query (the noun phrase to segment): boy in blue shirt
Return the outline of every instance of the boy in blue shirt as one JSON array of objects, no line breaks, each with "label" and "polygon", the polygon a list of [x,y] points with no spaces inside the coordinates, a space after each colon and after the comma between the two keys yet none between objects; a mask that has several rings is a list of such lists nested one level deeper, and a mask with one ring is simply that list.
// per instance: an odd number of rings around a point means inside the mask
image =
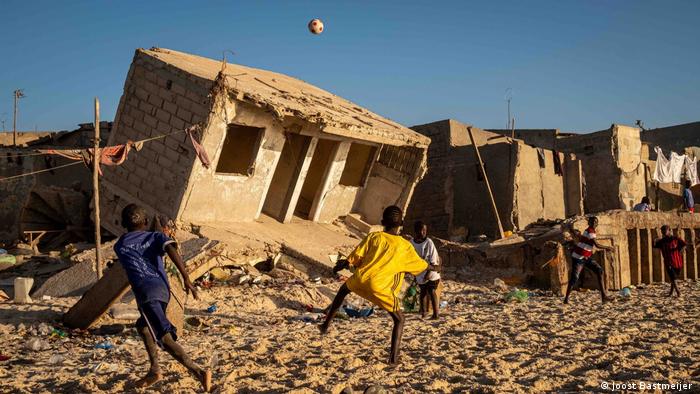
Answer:
[{"label": "boy in blue shirt", "polygon": [[146,231],[148,221],[146,210],[134,204],[130,204],[122,210],[122,225],[129,231],[120,237],[113,247],[126,273],[137,303],[141,317],[136,322],[136,328],[144,343],[150,359],[150,369],[147,375],[135,383],[135,387],[147,387],[160,380],[162,376],[158,362],[158,346],[162,347],[174,358],[189,370],[201,383],[206,392],[211,391],[211,371],[203,369],[193,362],[176,341],[177,337],[176,328],[167,320],[166,311],[170,296],[170,289],[163,263],[163,255],[167,253],[170,258],[175,264],[183,277],[185,290],[193,295],[197,299],[197,293],[187,274],[183,261],[176,248],[175,241],[161,232]]}]

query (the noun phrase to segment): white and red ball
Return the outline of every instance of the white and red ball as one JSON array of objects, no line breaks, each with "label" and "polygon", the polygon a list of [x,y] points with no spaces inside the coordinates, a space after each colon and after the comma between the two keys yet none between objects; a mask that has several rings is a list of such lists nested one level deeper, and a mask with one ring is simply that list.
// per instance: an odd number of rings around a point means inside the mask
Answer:
[{"label": "white and red ball", "polygon": [[308,24],[308,28],[311,33],[317,35],[322,33],[324,28],[323,22],[319,19],[312,19]]}]

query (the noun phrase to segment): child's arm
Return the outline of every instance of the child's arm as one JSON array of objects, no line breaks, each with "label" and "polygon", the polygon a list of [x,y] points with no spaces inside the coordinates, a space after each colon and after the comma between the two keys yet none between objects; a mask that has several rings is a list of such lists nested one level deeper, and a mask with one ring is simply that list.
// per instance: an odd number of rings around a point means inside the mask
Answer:
[{"label": "child's arm", "polygon": [[198,294],[195,287],[190,280],[183,261],[179,253],[178,253],[174,243],[171,243],[165,246],[165,250],[167,254],[174,263],[180,272],[183,278],[186,292],[191,292],[194,298],[198,300]]}]

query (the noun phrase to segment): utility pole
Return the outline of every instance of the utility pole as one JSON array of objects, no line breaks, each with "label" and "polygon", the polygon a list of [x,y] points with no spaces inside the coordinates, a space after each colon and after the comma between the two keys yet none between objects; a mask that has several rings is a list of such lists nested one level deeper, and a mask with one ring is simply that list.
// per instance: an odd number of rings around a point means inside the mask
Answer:
[{"label": "utility pole", "polygon": [[505,97],[507,102],[507,120],[506,129],[511,129],[511,106],[512,94],[512,90],[511,88],[507,88],[505,93]]},{"label": "utility pole", "polygon": [[17,105],[18,99],[25,97],[22,90],[21,89],[17,89],[13,92],[14,98],[14,105],[13,126],[13,144],[16,148],[17,144],[16,120],[17,118]]},{"label": "utility pole", "polygon": [[467,127],[467,129],[470,139],[475,151],[475,155],[478,161],[479,166],[486,185],[494,215],[496,219],[498,227],[499,235],[499,239],[504,239],[504,232],[503,228],[492,191],[480,154],[478,147],[474,139],[471,127]]},{"label": "utility pole", "polygon": [[93,166],[93,194],[94,212],[95,234],[95,248],[96,268],[98,279],[102,278],[103,272],[101,254],[101,233],[99,195],[99,169],[101,156],[100,147],[100,127],[99,104],[98,98],[94,98],[94,114],[95,118],[94,123],[94,143]]}]

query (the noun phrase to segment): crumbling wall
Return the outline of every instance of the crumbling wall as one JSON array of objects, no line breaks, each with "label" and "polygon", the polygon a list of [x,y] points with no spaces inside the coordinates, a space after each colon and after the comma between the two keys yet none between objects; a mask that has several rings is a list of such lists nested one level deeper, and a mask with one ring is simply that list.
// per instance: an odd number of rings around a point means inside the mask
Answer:
[{"label": "crumbling wall", "polygon": [[517,156],[514,182],[516,190],[514,214],[514,222],[518,228],[524,228],[529,224],[541,219],[560,219],[565,217],[565,205],[563,177],[555,172],[554,163],[554,152],[550,150],[543,150],[544,159],[540,158],[538,150],[521,142],[513,142],[518,151]]},{"label": "crumbling wall", "polygon": [[385,145],[380,150],[378,159],[373,164],[368,177],[367,183],[361,191],[353,211],[360,213],[369,224],[380,224],[383,209],[391,205],[398,205],[405,213],[417,182],[423,176],[425,169],[425,153],[423,149],[410,147],[397,147]]},{"label": "crumbling wall", "polygon": [[[428,153],[428,171],[417,187],[408,209],[407,221],[422,220],[434,226],[431,231],[439,236],[455,240],[465,240],[470,235],[487,234],[493,236],[499,232],[487,189],[479,169],[477,159],[467,133],[467,125],[453,120],[446,120],[426,125],[414,126],[415,131],[427,134],[438,146],[430,147]],[[512,147],[508,138],[476,128],[472,128],[475,141],[478,146],[492,189],[497,208],[505,230],[513,230],[515,226],[512,214],[515,200],[514,177],[517,151]]]},{"label": "crumbling wall", "polygon": [[674,151],[682,155],[686,147],[696,146],[700,146],[700,122],[694,122],[685,124],[647,130],[641,132],[640,136],[642,141],[652,147],[650,150],[650,157],[655,160],[656,156],[653,147],[660,146],[665,152]]},{"label": "crumbling wall", "polygon": [[[181,220],[200,223],[209,222],[229,222],[252,221],[260,215],[271,182],[285,142],[284,128],[262,109],[243,103],[222,98],[224,107],[218,107],[215,114],[211,117],[205,130],[202,143],[212,159],[212,166],[207,169],[198,164],[192,169],[191,182],[187,192],[181,215]],[[216,164],[222,153],[221,149],[224,142],[229,124],[235,124],[256,127],[264,129],[261,143],[258,149],[252,173],[246,174],[216,174]]]},{"label": "crumbling wall", "polygon": [[[0,206],[0,235],[0,242],[9,243],[17,240],[20,235],[20,221],[22,210],[30,193],[36,182],[35,176],[28,176],[6,181],[0,181],[0,196],[2,196],[2,202]],[[18,157],[8,152],[4,152],[0,157],[0,178],[13,176],[33,171],[33,163],[34,161],[32,157]]]},{"label": "crumbling wall", "polygon": [[193,124],[201,124],[208,118],[210,103],[208,96],[213,82],[189,74],[137,50],[125,82],[124,92],[121,98],[108,144],[113,145],[179,132],[175,135],[146,142],[140,151],[132,151],[125,163],[120,166],[103,168],[101,207],[104,227],[118,234],[121,230],[119,225],[121,209],[130,202],[138,202],[149,210],[177,218],[192,167],[195,161],[195,152],[185,133],[180,131]]}]

